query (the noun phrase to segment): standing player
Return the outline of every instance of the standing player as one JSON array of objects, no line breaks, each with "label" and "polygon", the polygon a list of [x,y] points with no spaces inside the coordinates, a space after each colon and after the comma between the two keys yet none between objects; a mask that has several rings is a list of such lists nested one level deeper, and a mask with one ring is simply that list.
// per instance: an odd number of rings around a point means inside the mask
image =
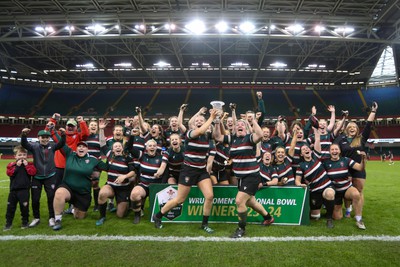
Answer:
[{"label": "standing player", "polygon": [[211,212],[213,197],[213,189],[210,176],[206,169],[207,159],[207,155],[210,145],[210,137],[206,134],[207,130],[217,115],[217,110],[211,109],[209,119],[206,121],[203,115],[197,115],[194,119],[194,128],[189,130],[186,134],[186,145],[184,165],[179,178],[178,189],[177,196],[165,204],[158,213],[153,215],[153,218],[156,228],[162,228],[161,218],[171,209],[183,203],[190,191],[192,185],[197,185],[203,194],[205,199],[203,207],[203,219],[201,228],[208,233],[214,233],[213,229],[208,226],[208,220]]},{"label": "standing player", "polygon": [[236,203],[238,216],[239,218],[238,227],[231,237],[234,238],[240,238],[244,236],[247,219],[248,207],[250,207],[264,217],[263,219],[262,225],[269,226],[274,222],[274,218],[270,215],[260,203],[256,201],[255,194],[258,190],[261,180],[259,173],[260,168],[257,162],[256,153],[256,149],[257,143],[261,140],[263,133],[255,117],[252,117],[252,125],[253,133],[249,133],[248,124],[243,120],[238,120],[236,126],[234,135],[221,135],[220,124],[217,120],[214,135],[216,141],[230,144],[230,153],[232,160],[232,169],[235,175],[238,179],[238,192],[236,196]]}]

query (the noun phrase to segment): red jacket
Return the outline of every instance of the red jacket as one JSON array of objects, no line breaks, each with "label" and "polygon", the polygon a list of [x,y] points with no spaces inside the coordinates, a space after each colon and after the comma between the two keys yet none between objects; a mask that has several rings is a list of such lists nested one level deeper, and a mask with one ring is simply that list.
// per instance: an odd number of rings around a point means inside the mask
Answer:
[{"label": "red jacket", "polygon": [[[66,133],[66,145],[72,149],[74,151],[76,150],[77,146],[77,145],[80,141],[84,141],[88,138],[89,134],[89,130],[87,125],[85,121],[80,121],[79,124],[80,128],[80,132],[77,131],[73,133]],[[66,161],[65,156],[61,153],[60,149],[55,152],[55,166],[58,168],[65,168]],[[56,134],[54,130],[51,131],[51,136],[54,141],[57,142],[59,141]],[[50,121],[56,124],[55,120],[51,118]],[[58,136],[62,135],[58,131]]]},{"label": "red jacket", "polygon": [[31,177],[35,175],[36,175],[36,169],[33,163],[28,161],[28,165],[21,164],[19,167],[16,163],[17,162],[12,162],[7,165],[7,174],[10,178],[10,190],[30,189],[31,179]]}]

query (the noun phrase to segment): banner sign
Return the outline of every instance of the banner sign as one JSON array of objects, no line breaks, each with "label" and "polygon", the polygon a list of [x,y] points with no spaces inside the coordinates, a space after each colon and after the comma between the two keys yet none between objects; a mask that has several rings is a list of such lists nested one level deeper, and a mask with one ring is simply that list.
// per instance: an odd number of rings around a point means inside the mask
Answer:
[{"label": "banner sign", "polygon": [[[273,186],[271,187],[262,187],[256,194],[256,200],[263,205],[266,210],[276,219],[274,224],[283,225],[310,225],[309,212],[310,212],[309,203],[309,193],[307,188],[292,186]],[[214,199],[209,222],[220,222],[237,223],[238,219],[237,214],[235,200],[238,190],[236,186],[214,186]],[[163,222],[202,222],[204,198],[200,190],[197,186],[192,186],[191,190],[187,198],[183,204],[173,209],[163,217]],[[177,185],[159,184],[152,184],[150,187],[150,207],[152,215],[158,212],[164,204],[177,195]],[[260,223],[264,218],[249,207],[247,221],[249,223]]]}]

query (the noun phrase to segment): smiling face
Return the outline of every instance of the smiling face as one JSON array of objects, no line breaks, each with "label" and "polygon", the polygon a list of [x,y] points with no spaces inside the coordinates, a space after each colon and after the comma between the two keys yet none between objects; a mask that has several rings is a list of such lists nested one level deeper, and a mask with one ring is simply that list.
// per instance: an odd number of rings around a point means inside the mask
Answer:
[{"label": "smiling face", "polygon": [[319,129],[320,129],[322,134],[325,134],[325,132],[327,128],[327,121],[324,119],[320,119],[319,122]]},{"label": "smiling face", "polygon": [[304,136],[303,130],[299,128],[297,131],[297,138],[298,140],[302,140]]},{"label": "smiling face", "polygon": [[120,156],[123,154],[123,147],[122,143],[118,142],[114,142],[112,146],[112,152],[115,154],[113,155]]},{"label": "smiling face", "polygon": [[332,144],[330,147],[330,152],[331,158],[332,160],[336,160],[339,159],[341,151],[338,145],[336,144]]},{"label": "smiling face", "polygon": [[72,133],[76,132],[77,130],[77,126],[75,126],[72,124],[67,124],[66,127],[66,132],[71,134]]},{"label": "smiling face", "polygon": [[146,152],[150,155],[155,155],[157,148],[157,142],[154,140],[152,139],[146,142]]},{"label": "smiling face", "polygon": [[89,124],[89,130],[91,134],[96,134],[98,130],[98,123],[95,121],[91,121]]},{"label": "smiling face", "polygon": [[275,156],[276,160],[279,164],[280,163],[284,162],[285,156],[286,158],[286,153],[285,148],[281,147],[279,147],[276,149]]},{"label": "smiling face", "polygon": [[46,146],[49,142],[50,140],[50,136],[46,135],[42,135],[44,136],[38,136],[39,143],[42,145]]},{"label": "smiling face", "polygon": [[178,127],[178,118],[174,116],[175,117],[171,117],[170,120],[170,127],[172,128],[174,128]]},{"label": "smiling face", "polygon": [[311,159],[311,150],[309,146],[307,145],[303,145],[300,150],[301,150],[300,156],[301,155],[306,161],[307,159],[307,161]]},{"label": "smiling face", "polygon": [[272,154],[268,151],[264,153],[263,156],[263,164],[267,166],[269,166],[271,164],[272,158]]},{"label": "smiling face", "polygon": [[239,120],[237,123],[236,128],[236,135],[240,137],[245,136],[247,133],[246,121],[245,123],[243,120]]},{"label": "smiling face", "polygon": [[123,138],[123,127],[121,125],[117,125],[114,127],[113,134],[113,138],[116,140],[122,140]]},{"label": "smiling face", "polygon": [[150,133],[153,138],[156,138],[160,136],[161,132],[161,126],[157,124],[156,124],[152,126]]},{"label": "smiling face", "polygon": [[176,149],[180,147],[182,141],[181,140],[180,136],[177,134],[172,134],[170,137],[170,143],[172,148]]},{"label": "smiling face", "polygon": [[350,122],[346,127],[345,132],[348,137],[352,137],[352,138],[356,137],[359,133],[359,129],[356,123],[352,122]]},{"label": "smiling face", "polygon": [[228,117],[226,123],[227,128],[231,130],[231,128],[232,130],[234,126],[234,122],[232,117]]},{"label": "smiling face", "polygon": [[266,127],[265,127],[262,129],[263,133],[263,141],[267,141],[270,137],[270,129]]},{"label": "smiling face", "polygon": [[196,128],[200,128],[205,122],[205,117],[201,115],[197,116],[195,119],[195,123],[194,123]]},{"label": "smiling face", "polygon": [[78,145],[76,149],[76,154],[77,152],[78,157],[84,157],[88,152],[88,147],[82,144]]}]

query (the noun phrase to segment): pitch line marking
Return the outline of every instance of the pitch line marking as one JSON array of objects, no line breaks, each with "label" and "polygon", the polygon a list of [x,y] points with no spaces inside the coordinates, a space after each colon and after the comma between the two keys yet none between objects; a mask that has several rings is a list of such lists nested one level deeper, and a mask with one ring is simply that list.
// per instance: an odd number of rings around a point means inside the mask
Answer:
[{"label": "pitch line marking", "polygon": [[106,235],[102,236],[94,235],[87,236],[83,235],[28,235],[24,236],[8,235],[0,236],[0,241],[37,241],[41,240],[48,241],[143,241],[166,242],[245,242],[289,242],[298,241],[321,242],[335,242],[358,241],[375,241],[396,242],[400,242],[400,236],[390,236],[386,235],[376,236],[363,235],[349,236],[321,236],[299,237],[290,236],[284,237],[246,237],[238,239],[234,239],[227,237],[205,237],[201,236],[193,237],[184,237],[168,236],[164,237],[156,236],[126,236]]}]

